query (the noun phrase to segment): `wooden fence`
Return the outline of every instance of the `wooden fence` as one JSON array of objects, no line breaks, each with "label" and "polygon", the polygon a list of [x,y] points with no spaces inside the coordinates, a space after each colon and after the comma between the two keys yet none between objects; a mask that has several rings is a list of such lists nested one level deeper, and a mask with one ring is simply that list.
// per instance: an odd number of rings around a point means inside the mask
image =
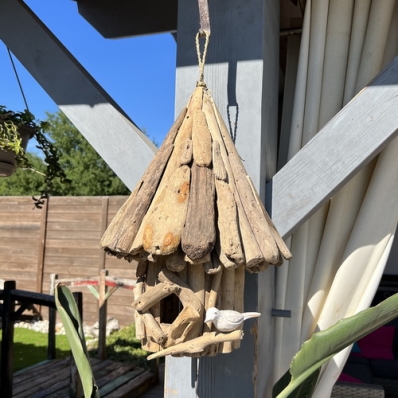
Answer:
[{"label": "wooden fence", "polygon": [[[134,279],[136,264],[107,256],[99,246],[101,236],[116,213],[125,201],[128,196],[115,196],[111,197],[51,197],[41,210],[34,208],[32,199],[28,197],[0,197],[0,280],[15,280],[19,289],[42,293],[50,293],[50,274],[57,274],[59,278],[89,277],[98,276],[101,269],[108,269],[111,276]],[[123,326],[133,322],[132,293],[120,288],[110,299],[108,305],[108,316],[116,318]],[[83,294],[84,321],[90,324],[98,319],[97,299],[87,290],[80,288]]]}]

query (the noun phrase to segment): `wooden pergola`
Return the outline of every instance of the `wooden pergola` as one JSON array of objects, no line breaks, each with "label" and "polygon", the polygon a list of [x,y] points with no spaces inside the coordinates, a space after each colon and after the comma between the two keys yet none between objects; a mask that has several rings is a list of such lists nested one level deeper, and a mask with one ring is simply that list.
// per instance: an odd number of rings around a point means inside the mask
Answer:
[{"label": "wooden pergola", "polygon": [[[205,79],[224,118],[237,123],[236,146],[282,237],[287,238],[359,170],[381,151],[398,133],[398,58],[335,117],[284,167],[277,174],[278,110],[279,46],[281,6],[284,21],[290,13],[295,17],[298,9],[291,1],[269,0],[219,0],[209,1],[212,32],[205,74]],[[129,188],[133,189],[154,154],[155,148],[78,62],[21,0],[1,0],[0,5],[0,38],[41,85]],[[274,315],[285,308],[274,308],[274,269],[265,272],[247,276],[245,301],[247,308],[263,313],[255,327],[246,331],[241,348],[228,355],[200,359],[182,358],[166,358],[165,397],[258,397],[269,396],[273,367]],[[176,113],[185,105],[195,85],[198,71],[194,40],[199,24],[197,0],[181,0],[136,2],[129,0],[103,0],[94,2],[77,2],[78,11],[107,38],[169,31],[177,34]]]}]

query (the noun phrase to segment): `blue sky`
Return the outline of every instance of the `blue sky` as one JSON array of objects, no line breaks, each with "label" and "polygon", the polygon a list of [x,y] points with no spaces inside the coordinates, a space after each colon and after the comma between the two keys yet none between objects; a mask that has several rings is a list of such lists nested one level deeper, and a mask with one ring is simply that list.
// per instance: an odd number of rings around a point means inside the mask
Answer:
[{"label": "blue sky", "polygon": [[[173,122],[174,116],[174,97],[175,75],[176,43],[171,34],[153,35],[119,39],[105,39],[78,14],[76,2],[69,0],[25,0],[25,2],[83,66],[111,96],[141,129],[145,129],[150,137],[160,144]],[[22,84],[30,111],[40,120],[45,119],[47,113],[59,110],[54,102],[14,57],[14,61]],[[25,106],[5,45],[0,40],[0,73],[3,78],[0,90],[0,104],[14,110],[24,110]],[[32,150],[33,146],[27,148]]]}]

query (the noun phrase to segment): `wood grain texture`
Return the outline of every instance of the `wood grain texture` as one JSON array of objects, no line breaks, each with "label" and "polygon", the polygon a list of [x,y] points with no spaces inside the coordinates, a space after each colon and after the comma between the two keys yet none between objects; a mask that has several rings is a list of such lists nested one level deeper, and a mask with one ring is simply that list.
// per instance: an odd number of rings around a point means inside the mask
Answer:
[{"label": "wood grain texture", "polygon": [[212,148],[211,137],[210,132],[208,128],[205,115],[201,109],[197,109],[193,114],[192,140],[193,150],[193,158],[196,164],[201,167],[209,167],[212,162]]},{"label": "wood grain texture", "polygon": [[191,167],[191,187],[188,205],[188,209],[183,233],[181,239],[181,247],[190,259],[194,260],[202,258],[212,250],[214,246],[216,237],[215,214],[214,202],[215,198],[215,194],[214,177],[211,169],[204,167],[200,167],[194,162]]},{"label": "wood grain texture", "polygon": [[148,167],[140,181],[128,200],[122,207],[109,226],[102,239],[101,244],[105,250],[112,254],[117,252],[128,253],[144,217],[149,207],[154,196],[170,156],[174,148],[174,142],[179,129],[184,119],[187,110],[184,108],[170,130],[161,147]]},{"label": "wood grain texture", "polygon": [[398,104],[398,58],[395,58],[372,82],[360,92],[330,121],[315,136],[288,164],[279,171],[267,185],[267,205],[275,225],[283,238],[287,237],[329,199],[357,172],[384,148],[398,133],[398,115],[395,110]]}]

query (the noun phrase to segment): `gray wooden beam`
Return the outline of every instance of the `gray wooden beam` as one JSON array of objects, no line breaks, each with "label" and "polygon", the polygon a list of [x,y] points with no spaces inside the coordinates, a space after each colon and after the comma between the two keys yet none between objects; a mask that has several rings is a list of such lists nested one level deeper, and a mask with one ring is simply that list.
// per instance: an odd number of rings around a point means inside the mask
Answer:
[{"label": "gray wooden beam", "polygon": [[[279,1],[248,0],[243,4],[241,0],[219,0],[208,2],[212,29],[205,72],[205,81],[226,123],[230,124],[237,148],[248,172],[259,190],[264,194],[266,178],[270,178],[275,171],[277,125],[278,79]],[[273,269],[263,275],[246,275],[245,302],[246,310],[258,310],[263,313],[259,320],[247,323],[241,348],[229,354],[197,360],[189,358],[166,358],[165,397],[246,397],[265,396],[272,370],[273,330],[271,312],[273,300]],[[185,105],[194,89],[198,76],[197,56],[195,46],[195,36],[199,27],[198,5],[196,0],[179,0],[177,47],[176,104],[177,112]]]},{"label": "gray wooden beam", "polygon": [[351,178],[366,164],[378,154],[398,133],[398,56],[383,71],[348,104],[293,158],[279,171],[267,185],[267,206],[280,233],[284,237],[288,236],[330,198]]},{"label": "gray wooden beam", "polygon": [[153,144],[137,127],[70,53],[21,0],[1,0],[0,5],[0,39],[4,42],[77,128],[128,187],[132,190],[141,176],[156,150]]},{"label": "gray wooden beam", "polygon": [[116,38],[130,36],[169,32],[175,32],[177,28],[177,8],[178,0],[147,0],[143,1],[127,0],[79,0],[77,2],[79,13],[101,34],[106,38]]}]

